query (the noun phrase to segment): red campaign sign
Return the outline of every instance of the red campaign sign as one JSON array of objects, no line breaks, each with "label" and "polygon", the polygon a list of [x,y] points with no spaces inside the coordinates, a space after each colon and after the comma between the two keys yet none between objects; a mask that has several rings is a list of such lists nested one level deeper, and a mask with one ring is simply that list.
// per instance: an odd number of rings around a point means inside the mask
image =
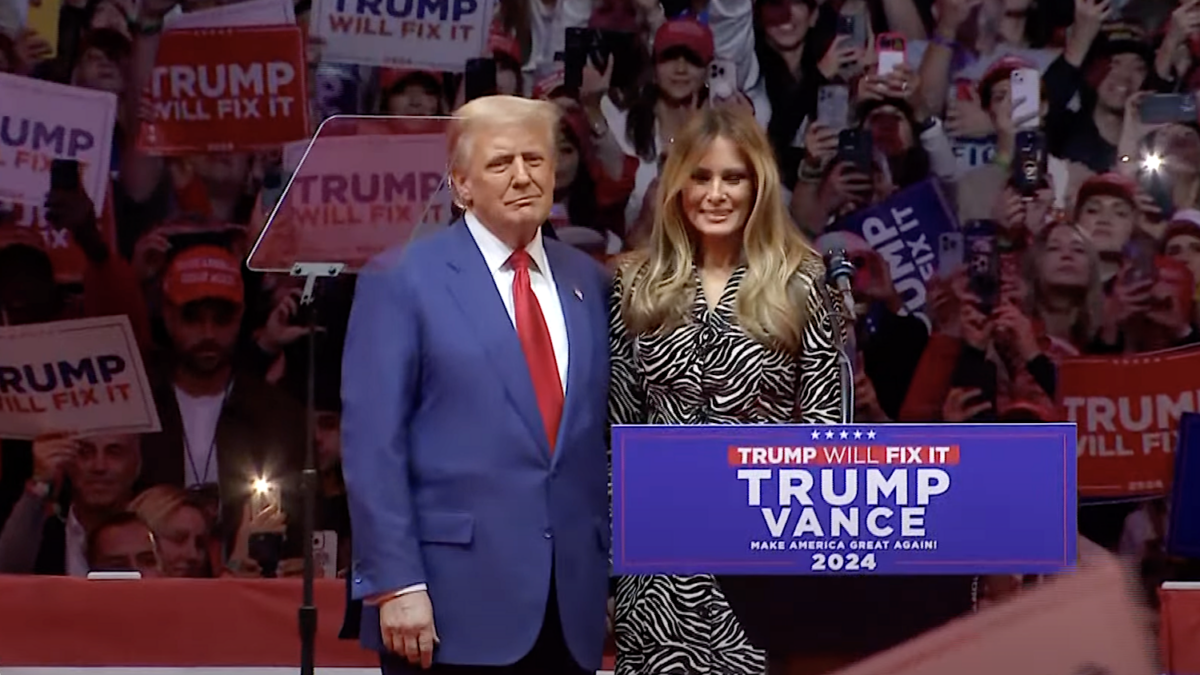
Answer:
[{"label": "red campaign sign", "polygon": [[142,125],[137,146],[145,153],[162,155],[267,149],[310,136],[305,86],[306,62],[303,37],[298,26],[176,30],[163,32],[147,94],[154,118]]}]

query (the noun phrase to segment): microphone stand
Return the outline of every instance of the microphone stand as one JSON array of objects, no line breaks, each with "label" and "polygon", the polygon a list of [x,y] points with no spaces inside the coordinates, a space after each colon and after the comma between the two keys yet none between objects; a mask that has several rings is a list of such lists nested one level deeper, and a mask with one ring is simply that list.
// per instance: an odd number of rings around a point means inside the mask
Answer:
[{"label": "microphone stand", "polygon": [[[834,340],[838,355],[841,402],[841,423],[846,425],[854,423],[855,402],[854,379],[854,357],[857,353],[855,328],[856,319],[852,296],[849,291],[849,281],[852,277],[855,269],[843,250],[835,250],[826,255],[826,289],[825,298],[833,325]],[[832,302],[828,292],[829,287],[842,294],[842,302],[838,303]],[[844,287],[839,286],[839,281],[844,282]],[[834,321],[833,315],[837,315],[838,321]]]}]

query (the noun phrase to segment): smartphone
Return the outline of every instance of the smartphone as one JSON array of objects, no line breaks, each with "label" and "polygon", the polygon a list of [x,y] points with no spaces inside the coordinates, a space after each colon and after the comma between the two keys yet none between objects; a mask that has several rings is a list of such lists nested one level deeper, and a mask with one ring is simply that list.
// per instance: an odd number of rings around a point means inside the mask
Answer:
[{"label": "smartphone", "polygon": [[280,489],[277,482],[267,480],[260,478],[253,481],[251,485],[250,506],[253,513],[259,513],[268,508],[278,510],[282,509]]},{"label": "smartphone", "polygon": [[717,58],[710,63],[708,79],[709,97],[715,100],[723,100],[732,98],[738,91],[736,72],[736,64],[730,60]]},{"label": "smartphone", "polygon": [[[850,38],[844,42],[844,47],[860,49],[865,51],[868,45],[867,25],[865,16],[860,13],[853,14],[841,14],[837,15],[836,34],[840,36],[846,36]],[[846,67],[841,73],[842,77],[849,78],[858,73],[860,66]]]},{"label": "smartphone", "polygon": [[938,273],[944,278],[962,266],[964,261],[964,241],[962,232],[946,232],[940,234],[938,240]]},{"label": "smartphone", "polygon": [[1027,68],[1013,70],[1010,76],[1011,119],[1018,130],[1035,130],[1040,127],[1041,91],[1040,73],[1037,69]]},{"label": "smartphone", "polygon": [[1138,182],[1140,186],[1151,198],[1161,211],[1163,218],[1169,218],[1175,209],[1171,186],[1168,178],[1161,169],[1157,170],[1141,169],[1138,175]]},{"label": "smartphone", "polygon": [[873,176],[873,148],[872,137],[868,131],[858,128],[849,128],[840,131],[838,137],[838,148],[835,162],[849,162],[860,172],[867,176]]},{"label": "smartphone", "polygon": [[485,96],[497,94],[496,73],[496,66],[494,58],[473,58],[467,60],[465,65],[464,86],[464,96],[466,102]]},{"label": "smartphone", "polygon": [[835,84],[822,86],[818,91],[817,112],[817,120],[831,129],[839,132],[847,127],[850,121],[850,91],[848,86]]},{"label": "smartphone", "polygon": [[865,17],[860,13],[842,14],[837,15],[836,34],[840,36],[849,36],[850,39],[845,42],[845,47],[865,50],[867,46],[867,29]]},{"label": "smartphone", "polygon": [[51,161],[50,172],[50,190],[74,191],[78,190],[81,184],[80,167],[78,160],[68,159],[55,159]]},{"label": "smartphone", "polygon": [[1123,279],[1128,283],[1136,283],[1157,278],[1157,269],[1155,263],[1157,252],[1157,243],[1151,237],[1135,236],[1130,238],[1123,249],[1123,256],[1128,265]]},{"label": "smartphone", "polygon": [[596,31],[588,28],[574,27],[568,27],[566,31],[563,55],[564,71],[564,87],[571,92],[578,92],[582,85],[583,72],[587,61],[594,49],[596,38]]},{"label": "smartphone", "polygon": [[1038,190],[1047,186],[1048,156],[1044,134],[1037,130],[1018,132],[1015,139],[1014,154],[1011,170],[1010,183],[1022,196],[1033,196]]},{"label": "smartphone", "polygon": [[638,33],[629,31],[601,30],[601,45],[612,61],[611,86],[619,90],[625,90],[636,84],[641,74],[638,54],[642,48],[639,42]]},{"label": "smartphone", "polygon": [[313,550],[315,567],[321,571],[321,578],[335,578],[337,574],[338,542],[337,531],[329,530],[313,532]]},{"label": "smartphone", "polygon": [[1148,124],[1193,123],[1198,121],[1196,102],[1196,96],[1192,93],[1173,93],[1169,94],[1150,94],[1143,98],[1138,105],[1138,112],[1141,123]]},{"label": "smartphone", "polygon": [[886,33],[878,35],[876,41],[877,65],[877,76],[884,77],[906,62],[906,41],[903,35],[896,33]]},{"label": "smartphone", "polygon": [[963,256],[968,278],[968,288],[980,301],[980,311],[989,316],[997,304],[1000,287],[1000,258],[996,238],[998,227],[994,220],[971,220],[965,225],[963,235]]}]

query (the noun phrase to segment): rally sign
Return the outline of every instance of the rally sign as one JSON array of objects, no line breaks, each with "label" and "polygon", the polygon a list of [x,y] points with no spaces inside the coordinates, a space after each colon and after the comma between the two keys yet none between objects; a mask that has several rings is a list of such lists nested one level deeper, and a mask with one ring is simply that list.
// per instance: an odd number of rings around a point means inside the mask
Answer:
[{"label": "rally sign", "polygon": [[1193,673],[1197,670],[1157,668],[1142,601],[1132,594],[1135,583],[1117,558],[1087,540],[1082,540],[1079,570],[1023,592],[1010,600],[955,621],[839,671],[833,675],[1010,675],[1014,673],[1036,673],[1040,675],[1156,675],[1160,673]]},{"label": "rally sign", "polygon": [[50,166],[54,159],[76,160],[80,164],[81,184],[93,202],[97,216],[101,213],[105,202],[110,174],[110,158],[118,98],[114,94],[0,73],[0,200],[38,206],[43,204],[50,187]]},{"label": "rally sign", "polygon": [[[307,150],[249,258],[249,264],[256,270],[288,270],[295,261],[342,262],[355,271],[381,252],[410,241],[421,224],[439,225],[448,223],[451,216],[451,199],[444,180],[447,163],[447,145],[443,133],[377,134],[358,136],[327,136],[320,132]],[[355,118],[333,117],[323,125],[324,129]]]},{"label": "rally sign", "polygon": [[934,425],[778,425],[616,426],[613,430],[614,571],[618,574],[741,574],[762,575],[1055,573],[1074,566],[1076,534],[1075,426],[1070,424]]},{"label": "rally sign", "polygon": [[1200,349],[1183,348],[1128,356],[1071,358],[1060,364],[1058,389],[1066,419],[1079,425],[1078,459],[1080,496],[1087,498],[1121,498],[1142,495],[1163,495],[1171,485],[1179,419],[1185,412],[1198,412],[1196,382],[1200,381]]},{"label": "rally sign", "polygon": [[142,124],[138,142],[144,152],[161,155],[268,149],[309,136],[308,109],[305,87],[306,60],[302,35],[298,26],[172,30],[162,34],[147,94],[153,108],[153,120]]},{"label": "rally sign", "polygon": [[484,54],[494,10],[495,0],[332,0],[315,0],[311,31],[324,40],[323,59],[330,62],[378,66],[402,66],[431,71],[462,72],[467,59]]},{"label": "rally sign", "polygon": [[69,432],[84,435],[98,433],[152,433],[162,429],[137,345],[128,318],[122,315],[17,326],[0,327],[0,438],[31,439],[46,433]]},{"label": "rally sign", "polygon": [[937,248],[940,235],[958,230],[957,219],[934,179],[928,179],[897,192],[881,203],[854,213],[838,222],[834,231],[817,239],[817,247],[823,251],[833,248],[841,248],[852,254],[857,249],[874,250],[887,265],[894,287],[902,302],[901,314],[916,316],[930,326],[926,311],[926,283],[937,270]]}]

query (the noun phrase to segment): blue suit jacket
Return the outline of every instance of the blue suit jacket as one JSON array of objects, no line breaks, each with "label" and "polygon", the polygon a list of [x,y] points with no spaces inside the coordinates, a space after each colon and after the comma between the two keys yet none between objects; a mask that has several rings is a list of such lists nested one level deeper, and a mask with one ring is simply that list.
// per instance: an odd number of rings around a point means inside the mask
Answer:
[{"label": "blue suit jacket", "polygon": [[[469,665],[503,665],[515,662],[531,650],[542,626],[553,569],[566,643],[580,665],[589,669],[599,668],[604,638],[610,535],[607,501],[608,279],[603,269],[585,254],[553,239],[543,242],[567,323],[569,357],[565,402],[555,450],[549,449],[524,353],[491,274],[464,221],[410,245],[397,264],[359,277],[343,354],[343,465],[353,527],[353,597],[359,599],[420,583],[428,584],[440,646],[435,653],[436,662]],[[365,606],[361,638],[365,647],[382,650],[377,609]]]}]

